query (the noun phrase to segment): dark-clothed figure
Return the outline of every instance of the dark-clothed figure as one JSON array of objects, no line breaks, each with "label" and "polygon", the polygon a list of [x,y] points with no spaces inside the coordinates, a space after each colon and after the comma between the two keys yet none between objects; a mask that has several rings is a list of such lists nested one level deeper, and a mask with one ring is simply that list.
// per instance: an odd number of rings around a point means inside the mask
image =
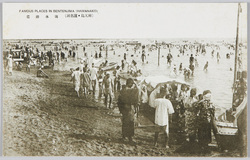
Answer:
[{"label": "dark-clothed figure", "polygon": [[125,52],[124,54],[124,60],[126,60],[126,58],[127,54]]},{"label": "dark-clothed figure", "polygon": [[121,62],[121,67],[123,71],[125,67],[125,63],[123,59]]},{"label": "dark-clothed figure", "polygon": [[168,53],[167,58],[167,63],[170,67],[171,66],[172,58],[172,57],[171,53]]},{"label": "dark-clothed figure", "polygon": [[197,105],[197,119],[198,137],[198,141],[200,146],[203,151],[207,151],[208,147],[208,145],[211,141],[211,121],[214,115],[214,108],[210,101],[211,99],[211,92],[208,90],[207,90],[203,92],[203,100],[200,101]]},{"label": "dark-clothed figure", "polygon": [[134,135],[134,126],[135,112],[135,108],[138,104],[139,100],[139,91],[137,87],[134,83],[133,79],[129,78],[126,82],[126,87],[122,87],[124,88],[122,89],[119,97],[118,98],[118,105],[119,109],[122,114],[122,136],[124,141],[126,137],[128,138],[130,142],[134,143],[132,139],[132,138]]},{"label": "dark-clothed figure", "polygon": [[179,70],[180,71],[182,71],[183,67],[182,69],[182,63],[180,63]]},{"label": "dark-clothed figure", "polygon": [[194,63],[194,58],[192,53],[189,60],[190,65]]}]

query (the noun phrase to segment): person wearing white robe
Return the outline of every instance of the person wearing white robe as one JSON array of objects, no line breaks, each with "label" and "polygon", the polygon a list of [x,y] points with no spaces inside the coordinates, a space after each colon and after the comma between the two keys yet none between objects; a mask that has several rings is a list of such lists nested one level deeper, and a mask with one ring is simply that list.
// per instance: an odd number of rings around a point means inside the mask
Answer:
[{"label": "person wearing white robe", "polygon": [[12,55],[11,55],[7,58],[8,60],[8,71],[9,75],[12,75],[12,71],[13,63]]},{"label": "person wearing white robe", "polygon": [[80,77],[81,73],[80,72],[78,67],[76,71],[73,71],[72,76],[74,84],[75,90],[77,92],[77,96],[79,97],[80,83]]}]

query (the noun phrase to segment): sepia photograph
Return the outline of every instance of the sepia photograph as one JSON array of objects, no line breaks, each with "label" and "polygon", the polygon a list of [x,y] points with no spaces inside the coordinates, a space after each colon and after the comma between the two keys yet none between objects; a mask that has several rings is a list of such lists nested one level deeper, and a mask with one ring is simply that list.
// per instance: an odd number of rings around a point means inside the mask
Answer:
[{"label": "sepia photograph", "polygon": [[3,30],[2,49],[2,147],[3,156],[95,156],[102,157],[106,156],[117,157],[247,157],[247,22],[247,3],[107,3],[103,4],[99,3],[4,3],[2,14],[3,18],[2,25]]}]

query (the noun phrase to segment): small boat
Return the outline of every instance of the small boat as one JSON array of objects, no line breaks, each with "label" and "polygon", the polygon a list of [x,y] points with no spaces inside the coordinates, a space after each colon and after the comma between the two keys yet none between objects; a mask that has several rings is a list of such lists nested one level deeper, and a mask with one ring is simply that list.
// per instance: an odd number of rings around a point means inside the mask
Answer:
[{"label": "small boat", "polygon": [[126,80],[130,78],[135,80],[139,77],[141,76],[134,76],[129,73],[125,72],[120,72],[118,76],[122,79]]},{"label": "small boat", "polygon": [[[239,136],[246,135],[246,133],[243,133],[239,134],[239,131],[245,130],[242,126],[247,123],[247,119],[246,117],[241,119],[240,122],[241,124],[238,123],[239,117],[243,117],[242,116],[247,107],[247,93],[245,92],[240,96],[244,96],[241,102],[237,106],[233,106],[234,103],[237,98],[236,97],[240,95],[238,93],[233,95],[233,99],[232,108],[224,113],[217,117],[213,117],[212,122],[213,132],[215,136],[218,146],[221,150],[230,150],[237,149],[238,147],[242,148],[241,144],[240,143],[240,139],[243,139],[243,141],[247,141],[246,138]],[[238,52],[239,42],[238,44],[239,22],[237,26],[235,57],[235,65],[234,78],[233,93],[239,89],[243,89],[241,88],[237,88],[240,86],[236,84],[239,83],[239,78],[247,78],[247,76],[243,74],[245,72],[239,72],[238,69]],[[241,8],[240,3],[238,5],[238,22],[239,20],[239,16]]]},{"label": "small boat", "polygon": [[94,63],[95,68],[99,68],[100,65],[104,62],[105,62],[105,59],[103,58],[96,58],[98,59],[94,58],[91,63]]},{"label": "small boat", "polygon": [[116,69],[116,67],[119,65],[117,63],[113,62],[109,63],[107,66],[100,68],[104,71],[108,71]]},{"label": "small boat", "polygon": [[[217,141],[218,147],[222,150],[232,150],[237,148],[238,146],[239,148],[239,133],[238,135],[239,129],[237,123],[238,119],[241,115],[242,114],[244,109],[247,108],[247,96],[245,95],[244,99],[240,105],[236,108],[236,111],[232,112],[231,115],[232,116],[230,119],[233,117],[234,120],[232,121],[226,118],[224,120],[218,120],[215,116],[212,122],[213,128],[213,132]],[[224,113],[222,114],[226,117],[226,113]]]}]

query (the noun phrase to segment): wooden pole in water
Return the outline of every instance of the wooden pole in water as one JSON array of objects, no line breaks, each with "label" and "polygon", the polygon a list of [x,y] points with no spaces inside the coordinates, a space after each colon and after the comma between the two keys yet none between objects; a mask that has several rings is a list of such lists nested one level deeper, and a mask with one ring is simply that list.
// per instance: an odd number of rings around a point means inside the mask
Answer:
[{"label": "wooden pole in water", "polygon": [[160,47],[158,47],[158,66],[160,66]]},{"label": "wooden pole in water", "polygon": [[106,51],[105,49],[106,55],[106,59],[108,56],[108,46],[106,46]]}]

